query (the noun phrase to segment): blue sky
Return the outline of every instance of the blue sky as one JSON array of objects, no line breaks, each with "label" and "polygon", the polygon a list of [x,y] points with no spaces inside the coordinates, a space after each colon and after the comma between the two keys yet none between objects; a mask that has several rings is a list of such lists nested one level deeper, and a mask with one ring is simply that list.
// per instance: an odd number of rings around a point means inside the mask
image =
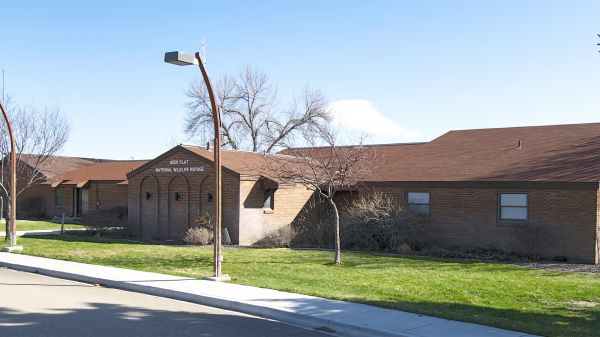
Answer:
[{"label": "blue sky", "polygon": [[182,131],[186,99],[183,93],[189,81],[198,76],[195,68],[166,65],[162,60],[165,50],[199,50],[202,38],[206,39],[208,67],[213,79],[224,73],[235,73],[248,64],[266,72],[277,86],[282,102],[308,84],[324,91],[335,109],[340,124],[352,132],[368,132],[372,142],[409,142],[430,140],[451,129],[590,122],[600,122],[600,56],[598,44],[600,2],[593,1],[198,1],[0,1],[0,67],[6,73],[6,91],[21,103],[57,106],[67,115],[72,127],[70,140],[62,154],[121,159],[155,157],[174,143],[189,143]]}]

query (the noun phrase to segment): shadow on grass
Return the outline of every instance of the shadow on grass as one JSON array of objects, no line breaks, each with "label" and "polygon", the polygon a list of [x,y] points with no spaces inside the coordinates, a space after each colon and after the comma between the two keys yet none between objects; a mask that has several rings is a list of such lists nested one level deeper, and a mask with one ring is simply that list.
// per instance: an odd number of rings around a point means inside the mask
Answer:
[{"label": "shadow on grass", "polygon": [[[419,255],[409,255],[380,252],[352,251],[342,251],[342,263],[341,267],[349,267],[365,269],[381,269],[389,267],[393,268],[404,267],[418,268],[421,270],[426,270],[455,269],[459,268],[466,271],[476,269],[479,271],[488,271],[492,272],[512,270],[521,270],[525,271],[530,269],[521,266],[517,266],[510,262],[483,260],[460,258],[447,258]],[[308,249],[292,249],[290,250],[301,252],[331,252],[333,261],[333,251],[328,250]],[[335,266],[334,262],[328,262],[324,265]]]},{"label": "shadow on grass", "polygon": [[[527,271],[531,269],[503,262],[453,258],[445,258],[411,255],[405,255],[377,252],[343,251],[342,258],[343,262],[341,266],[336,266],[333,262],[333,251],[317,249],[288,249],[294,254],[287,256],[281,256],[277,254],[261,254],[257,256],[236,256],[235,264],[241,263],[290,264],[290,261],[300,260],[304,263],[319,264],[334,268],[354,268],[378,270],[388,268],[397,268],[408,267],[426,271],[434,271],[460,269],[464,271],[474,270],[494,272],[512,270]],[[74,243],[90,243],[113,244],[136,246],[169,246],[181,248],[200,249],[208,249],[207,247],[189,246],[180,241],[143,241],[125,238],[111,237],[99,237],[83,234],[66,234],[62,235],[24,236],[29,239],[67,242]],[[281,250],[277,249],[250,247],[241,247],[230,246],[225,248],[225,255],[228,249],[238,249],[250,252],[276,252]],[[331,253],[331,260],[326,254]],[[546,272],[549,276],[551,272]]]},{"label": "shadow on grass", "polygon": [[159,241],[144,241],[127,238],[119,237],[98,237],[90,234],[81,233],[77,234],[67,234],[45,235],[26,235],[22,238],[41,240],[46,240],[70,242],[100,243],[113,244],[145,245],[169,245],[169,242]]}]

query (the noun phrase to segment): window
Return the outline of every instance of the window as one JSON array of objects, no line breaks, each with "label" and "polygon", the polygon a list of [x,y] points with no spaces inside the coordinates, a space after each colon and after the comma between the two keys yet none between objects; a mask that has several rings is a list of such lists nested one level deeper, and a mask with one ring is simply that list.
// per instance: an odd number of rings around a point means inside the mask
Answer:
[{"label": "window", "polygon": [[504,221],[526,221],[528,218],[528,195],[525,193],[499,193],[499,220]]},{"label": "window", "polygon": [[408,211],[412,213],[423,215],[430,215],[430,197],[429,192],[409,192],[407,197],[408,201]]},{"label": "window", "polygon": [[63,205],[63,198],[64,188],[62,187],[57,187],[55,190],[55,205],[59,205],[57,206]]},{"label": "window", "polygon": [[266,189],[264,192],[264,201],[263,208],[266,209],[274,209],[274,195],[273,190],[269,189]]}]

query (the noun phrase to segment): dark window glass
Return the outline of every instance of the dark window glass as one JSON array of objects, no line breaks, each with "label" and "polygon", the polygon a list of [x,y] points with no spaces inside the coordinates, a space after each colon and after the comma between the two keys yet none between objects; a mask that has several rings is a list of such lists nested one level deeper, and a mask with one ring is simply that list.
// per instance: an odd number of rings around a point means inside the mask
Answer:
[{"label": "dark window glass", "polygon": [[64,188],[62,187],[57,187],[55,190],[55,204],[58,205],[63,205],[63,198]]},{"label": "dark window glass", "polygon": [[427,216],[430,215],[430,197],[429,192],[408,192],[408,210],[409,212]]},{"label": "dark window glass", "polygon": [[528,218],[528,197],[526,193],[499,193],[499,220],[518,221],[526,221]]},{"label": "dark window glass", "polygon": [[273,196],[274,198],[273,191],[270,189],[266,189],[264,192],[264,201],[263,208],[274,209],[274,203]]}]

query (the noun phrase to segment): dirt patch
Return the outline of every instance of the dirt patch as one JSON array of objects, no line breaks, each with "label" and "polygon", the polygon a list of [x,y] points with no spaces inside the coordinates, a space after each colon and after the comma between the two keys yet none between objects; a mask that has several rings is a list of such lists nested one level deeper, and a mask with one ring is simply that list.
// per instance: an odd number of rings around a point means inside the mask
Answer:
[{"label": "dirt patch", "polygon": [[571,272],[591,274],[600,274],[600,265],[596,264],[578,264],[562,263],[540,262],[530,262],[528,263],[515,263],[518,265],[529,268],[563,272]]},{"label": "dirt patch", "polygon": [[593,308],[597,306],[598,304],[598,303],[587,301],[572,301],[574,300],[566,302],[570,305],[575,308]]}]

